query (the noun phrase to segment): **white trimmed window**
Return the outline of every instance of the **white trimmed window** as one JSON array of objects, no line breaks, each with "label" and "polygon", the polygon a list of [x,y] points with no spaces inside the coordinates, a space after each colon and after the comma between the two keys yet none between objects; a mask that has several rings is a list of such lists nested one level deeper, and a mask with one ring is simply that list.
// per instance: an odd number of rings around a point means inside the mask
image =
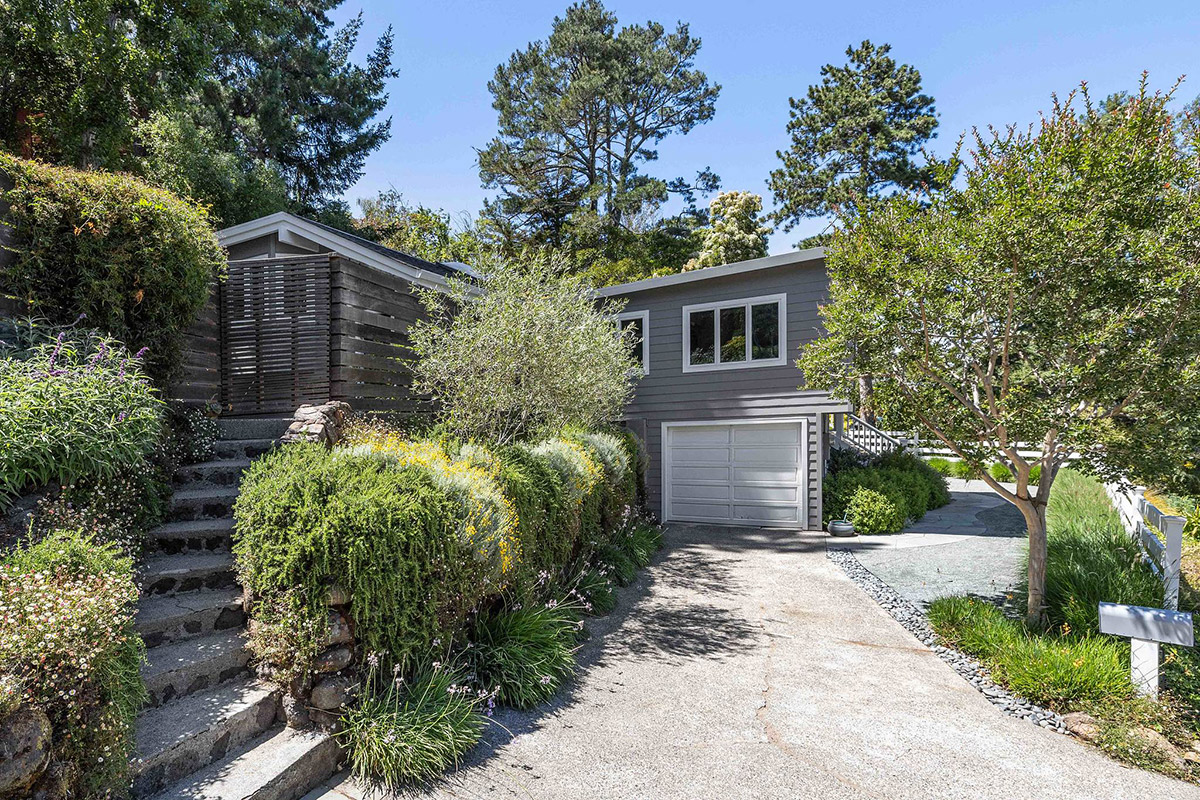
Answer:
[{"label": "white trimmed window", "polygon": [[634,349],[633,356],[639,360],[643,374],[649,374],[650,370],[649,357],[649,310],[620,313],[617,317],[619,328],[623,333],[626,329],[632,328],[634,332],[632,336]]},{"label": "white trimmed window", "polygon": [[786,293],[713,303],[683,306],[683,372],[786,365]]}]

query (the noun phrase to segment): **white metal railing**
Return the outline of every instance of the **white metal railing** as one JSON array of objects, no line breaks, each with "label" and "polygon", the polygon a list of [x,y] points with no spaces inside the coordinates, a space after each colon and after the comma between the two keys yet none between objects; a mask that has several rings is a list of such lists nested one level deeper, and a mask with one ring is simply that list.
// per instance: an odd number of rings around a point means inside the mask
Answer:
[{"label": "white metal railing", "polygon": [[853,449],[871,456],[876,456],[897,450],[906,450],[910,443],[894,436],[890,433],[877,428],[854,414],[829,414],[829,430],[833,447]]},{"label": "white metal railing", "polygon": [[1164,608],[1177,611],[1178,607],[1182,543],[1185,518],[1164,513],[1145,498],[1143,489],[1124,489],[1116,484],[1107,484],[1105,488],[1127,531],[1139,544],[1151,568],[1164,584]]}]

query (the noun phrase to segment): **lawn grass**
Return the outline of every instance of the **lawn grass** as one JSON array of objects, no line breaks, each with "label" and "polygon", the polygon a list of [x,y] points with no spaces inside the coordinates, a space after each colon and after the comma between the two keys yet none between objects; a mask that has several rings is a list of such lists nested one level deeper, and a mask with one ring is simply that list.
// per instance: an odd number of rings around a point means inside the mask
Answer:
[{"label": "lawn grass", "polygon": [[[995,680],[1023,697],[1063,713],[1082,710],[1099,720],[1100,732],[1094,743],[1119,761],[1200,783],[1200,766],[1170,757],[1146,742],[1146,729],[1161,734],[1185,752],[1200,733],[1200,657],[1191,649],[1164,647],[1163,671],[1165,688],[1160,704],[1137,696],[1129,680],[1129,640],[1098,634],[1098,603],[1104,601],[1161,607],[1163,588],[1124,529],[1101,484],[1074,470],[1062,470],[1055,482],[1048,510],[1047,629],[1033,631],[985,601],[964,597],[939,598],[931,604],[928,619],[942,640],[985,663]],[[1194,611],[1197,594],[1186,588],[1181,597],[1181,608]],[[1200,557],[1200,541],[1191,547],[1192,556]],[[1197,557],[1191,568],[1200,577],[1200,561]]]}]

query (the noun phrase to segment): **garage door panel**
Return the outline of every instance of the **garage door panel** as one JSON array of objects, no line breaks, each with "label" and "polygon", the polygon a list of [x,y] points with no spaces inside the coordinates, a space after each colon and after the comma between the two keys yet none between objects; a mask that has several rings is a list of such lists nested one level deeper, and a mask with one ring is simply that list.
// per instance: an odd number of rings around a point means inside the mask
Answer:
[{"label": "garage door panel", "polygon": [[799,510],[795,505],[783,506],[735,505],[733,511],[734,521],[751,521],[763,523],[799,523]]},{"label": "garage door panel", "polygon": [[800,461],[800,448],[794,445],[788,446],[772,446],[759,445],[751,447],[734,447],[733,459],[734,465],[778,465],[795,467]]},{"label": "garage door panel", "polygon": [[681,484],[677,483],[673,488],[673,495],[674,500],[729,501],[732,490],[728,483],[724,484],[711,484],[703,485]]},{"label": "garage door panel", "polygon": [[730,468],[726,466],[673,466],[673,479],[678,482],[701,482],[728,483],[731,477]]},{"label": "garage door panel", "polygon": [[806,491],[802,484],[807,443],[802,422],[751,422],[714,425],[669,425],[665,431],[664,510],[668,519],[703,522],[723,522],[733,524],[791,526],[803,525]]},{"label": "garage door panel", "polygon": [[800,435],[799,426],[790,423],[784,424],[741,425],[733,427],[733,443],[738,444],[760,444],[777,445],[787,444],[796,445],[800,443]]},{"label": "garage door panel", "polygon": [[797,480],[797,466],[769,467],[747,467],[739,466],[732,469],[732,479],[734,483],[747,483],[786,484],[795,485]]},{"label": "garage door panel", "polygon": [[737,485],[733,488],[733,500],[772,502],[796,504],[799,498],[799,488],[795,486],[773,486]]},{"label": "garage door panel", "polygon": [[672,447],[673,463],[684,465],[695,464],[728,464],[730,460],[730,453],[728,448]]},{"label": "garage door panel", "polygon": [[682,445],[686,446],[697,445],[726,444],[730,442],[731,433],[727,426],[689,426],[671,429],[671,443],[675,445]]}]

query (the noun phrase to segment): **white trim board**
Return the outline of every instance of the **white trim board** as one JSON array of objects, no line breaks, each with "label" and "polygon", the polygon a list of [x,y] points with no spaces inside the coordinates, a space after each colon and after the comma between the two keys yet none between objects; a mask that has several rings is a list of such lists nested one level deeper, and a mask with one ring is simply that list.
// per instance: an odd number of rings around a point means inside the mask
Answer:
[{"label": "white trim board", "polygon": [[825,258],[825,247],[817,247],[756,259],[683,272],[606,287],[597,290],[597,294],[602,297],[612,297],[652,289],[735,275],[758,270],[800,264]]},{"label": "white trim board", "polygon": [[[661,422],[660,453],[661,467],[660,486],[663,522],[686,522],[735,527],[762,527],[809,530],[809,482],[811,478],[809,466],[811,444],[809,427],[813,420],[807,416],[786,416],[782,417],[746,419],[719,419]],[[798,519],[796,524],[773,524],[748,520],[740,524],[736,521],[709,519],[672,519],[669,488],[671,472],[671,463],[668,430],[674,427],[721,426],[744,426],[766,424],[798,424],[800,428],[801,453],[797,470],[797,488],[799,499]]]},{"label": "white trim board", "polygon": [[618,325],[622,322],[636,319],[640,319],[642,323],[641,362],[642,376],[650,374],[650,331],[649,310],[623,312],[617,315]]},{"label": "white trim board", "polygon": [[[733,298],[726,300],[686,305],[682,306],[682,373],[721,371],[784,366],[788,363],[787,316],[787,293],[781,293],[747,298]],[[720,353],[719,322],[721,309],[743,307],[746,311],[745,325],[751,336],[747,336],[745,344],[747,360],[719,364]],[[778,357],[771,359],[750,360],[749,355],[752,347],[752,305],[777,303]],[[714,311],[714,364],[690,364],[691,340],[690,313]]]}]

